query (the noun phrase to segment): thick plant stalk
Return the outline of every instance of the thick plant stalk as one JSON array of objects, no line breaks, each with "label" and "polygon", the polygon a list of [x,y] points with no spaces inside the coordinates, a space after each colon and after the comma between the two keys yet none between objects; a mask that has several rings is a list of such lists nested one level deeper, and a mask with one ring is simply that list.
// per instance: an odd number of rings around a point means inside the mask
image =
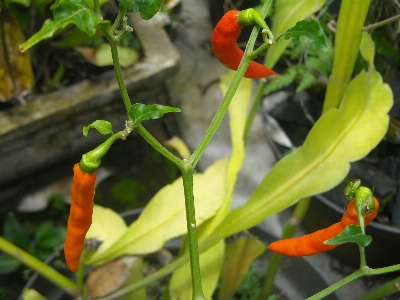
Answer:
[{"label": "thick plant stalk", "polygon": [[361,32],[367,15],[371,0],[354,1],[352,0],[342,0],[338,21],[335,43],[334,57],[332,73],[329,78],[323,109],[323,114],[330,109],[339,107],[347,86],[350,80],[358,53],[361,39]]},{"label": "thick plant stalk", "polygon": [[40,274],[67,292],[72,295],[78,295],[78,288],[76,284],[60,273],[48,265],[26,252],[11,243],[4,238],[0,237],[0,250],[6,253],[22,262],[29,267],[33,269]]}]

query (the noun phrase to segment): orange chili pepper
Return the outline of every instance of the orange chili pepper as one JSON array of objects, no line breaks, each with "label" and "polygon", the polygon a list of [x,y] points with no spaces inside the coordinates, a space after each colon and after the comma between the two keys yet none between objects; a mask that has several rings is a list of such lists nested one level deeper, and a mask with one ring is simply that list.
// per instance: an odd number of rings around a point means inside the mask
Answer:
[{"label": "orange chili pepper", "polygon": [[76,272],[78,267],[79,261],[84,245],[84,241],[86,234],[90,227],[92,222],[93,204],[94,206],[93,200],[95,192],[94,188],[96,179],[96,173],[91,174],[83,173],[78,163],[75,164],[73,169],[74,175],[73,184],[71,190],[71,201],[70,214],[68,220],[66,239],[64,246],[64,252],[67,266],[72,272]]},{"label": "orange chili pepper", "polygon": [[[280,240],[271,243],[268,247],[269,250],[282,254],[290,256],[305,256],[312,255],[331,250],[339,245],[328,245],[324,244],[325,241],[330,239],[342,232],[349,224],[358,225],[358,219],[354,200],[352,200],[347,207],[345,213],[340,222],[334,224],[327,228],[299,237]],[[378,200],[374,196],[375,208],[370,214],[364,216],[365,227],[376,217],[379,206]]]}]

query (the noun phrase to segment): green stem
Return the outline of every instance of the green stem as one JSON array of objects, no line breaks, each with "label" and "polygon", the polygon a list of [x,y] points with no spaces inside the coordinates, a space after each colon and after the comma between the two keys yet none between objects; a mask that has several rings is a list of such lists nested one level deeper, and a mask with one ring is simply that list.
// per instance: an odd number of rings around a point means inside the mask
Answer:
[{"label": "green stem", "polygon": [[120,10],[114,23],[110,29],[109,32],[111,35],[114,35],[115,32],[119,26],[123,19],[126,15],[127,11],[125,9],[121,9],[120,7]]},{"label": "green stem", "polygon": [[383,274],[391,272],[399,271],[400,270],[400,266],[399,264],[397,265],[393,265],[393,266],[375,269],[371,269],[367,267],[361,268],[356,271],[353,273],[325,289],[316,294],[311,297],[307,298],[307,300],[314,300],[321,299],[332,293],[338,289],[351,282],[352,281],[365,276],[370,276]]},{"label": "green stem", "polygon": [[192,166],[189,161],[185,161],[185,167],[182,171],[182,175],[184,191],[185,200],[186,216],[188,239],[189,246],[190,264],[192,280],[192,292],[193,290],[192,299],[197,300],[205,299],[202,289],[200,268],[199,257],[198,245],[197,240],[197,230],[195,214],[195,210],[193,188],[193,170]]},{"label": "green stem", "polygon": [[359,300],[370,300],[383,299],[387,296],[394,293],[399,292],[400,288],[400,277],[398,277],[393,280],[382,285],[378,288],[370,293],[358,299]]},{"label": "green stem", "polygon": [[198,161],[208,145],[218,128],[228,109],[233,97],[236,92],[240,82],[243,77],[246,70],[251,61],[252,61],[251,56],[252,50],[254,46],[259,28],[258,26],[255,26],[250,36],[249,41],[246,48],[244,56],[232,80],[224,97],[221,105],[215,115],[212,121],[203,138],[189,159],[191,162],[194,169],[198,162]]},{"label": "green stem", "polygon": [[362,28],[363,31],[367,31],[378,28],[396,21],[400,19],[400,14],[397,15],[392,17],[376,23],[372,24],[369,25]]},{"label": "green stem", "polygon": [[100,18],[102,18],[100,7],[100,5],[99,0],[93,0],[94,6],[94,11],[96,15]]},{"label": "green stem", "polygon": [[263,96],[263,92],[266,81],[265,80],[261,81],[260,81],[259,85],[258,85],[256,93],[250,110],[247,118],[246,121],[243,138],[245,142],[247,141],[249,133],[255,117],[259,108]]},{"label": "green stem", "polygon": [[[250,130],[257,112],[259,108],[259,106],[263,96],[263,92],[266,82],[265,78],[259,82],[253,103],[246,121],[244,133],[243,137],[245,142],[247,141]],[[272,3],[272,0],[269,0],[264,2],[264,6],[262,8],[261,13],[264,17],[265,16],[269,9]],[[252,53],[258,55],[262,51],[266,50],[269,45],[265,44],[264,44],[254,51]],[[266,59],[265,58],[264,63],[265,64],[266,63]]]},{"label": "green stem", "polygon": [[71,295],[76,296],[79,294],[77,285],[66,277],[55,270],[48,265],[26,252],[19,248],[0,236],[0,250],[3,251],[33,269],[41,275],[61,288],[67,292]]},{"label": "green stem", "polygon": [[185,169],[185,164],[181,159],[177,157],[173,154],[159,142],[141,125],[140,125],[134,129],[157,151],[172,162],[173,163],[181,170]]},{"label": "green stem", "polygon": [[335,40],[335,49],[332,73],[329,78],[323,109],[323,113],[333,108],[338,108],[350,80],[358,53],[361,39],[361,30],[365,21],[368,10],[371,0],[356,1],[350,0],[343,0],[341,3]]},{"label": "green stem", "polygon": [[111,49],[112,56],[114,68],[118,85],[120,90],[124,105],[127,112],[128,113],[131,106],[132,105],[123,79],[121,66],[119,62],[117,45],[117,41],[115,40],[111,30],[109,31],[103,30],[103,32],[109,41]]}]

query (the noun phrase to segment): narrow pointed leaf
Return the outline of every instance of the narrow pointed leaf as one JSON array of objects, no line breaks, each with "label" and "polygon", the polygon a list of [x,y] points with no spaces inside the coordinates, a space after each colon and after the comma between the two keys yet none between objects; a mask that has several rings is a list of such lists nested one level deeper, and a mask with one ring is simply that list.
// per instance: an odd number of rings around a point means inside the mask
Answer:
[{"label": "narrow pointed leaf", "polygon": [[[89,263],[96,263],[101,260],[108,259],[124,254],[145,254],[157,251],[163,246],[166,241],[186,233],[186,217],[182,179],[180,178],[171,184],[164,187],[155,195],[143,211],[136,222],[132,223],[120,238],[106,251],[100,255],[95,254]],[[226,193],[226,172],[228,160],[226,158],[215,162],[206,170],[204,174],[194,174],[194,192],[196,212],[196,221],[198,226],[216,213],[222,202]]]},{"label": "narrow pointed leaf", "polygon": [[260,241],[253,237],[244,237],[236,240],[226,246],[224,261],[222,269],[221,280],[218,300],[228,300],[233,299],[233,296],[243,281],[254,259],[256,258],[264,252],[266,248]]},{"label": "narrow pointed leaf", "polygon": [[42,28],[25,43],[20,48],[22,52],[25,51],[34,45],[47,38],[52,37],[57,30],[64,28],[69,24],[73,24],[75,25],[89,36],[93,36],[99,26],[106,28],[110,26],[109,21],[105,21],[99,18],[86,3],[84,0],[58,0],[54,9],[54,20],[46,20]]},{"label": "narrow pointed leaf", "polygon": [[339,109],[332,109],[326,112],[316,123],[308,135],[302,147],[299,148],[279,161],[267,175],[253,193],[247,203],[232,212],[221,225],[217,234],[223,236],[227,236],[251,227],[273,214],[278,212],[296,203],[299,199],[329,190],[341,182],[349,171],[351,162],[363,158],[376,146],[386,133],[388,124],[388,117],[387,113],[393,104],[393,96],[389,86],[383,83],[380,75],[376,72],[367,73],[363,71],[352,80],[347,89],[344,99]]},{"label": "narrow pointed leaf", "polygon": [[[221,241],[202,253],[199,258],[203,290],[203,293],[206,299],[211,299],[218,282],[223,261],[225,245],[224,241]],[[185,264],[174,272],[169,285],[169,300],[191,299],[192,294],[190,270],[190,264]]]},{"label": "narrow pointed leaf", "polygon": [[153,119],[158,119],[162,117],[165,113],[176,112],[180,112],[182,111],[178,108],[167,106],[160,105],[156,104],[152,105],[147,105],[139,103],[135,103],[137,104],[132,105],[129,110],[129,115],[132,121],[134,122],[135,126],[137,126],[143,121]]},{"label": "narrow pointed leaf", "polygon": [[328,240],[324,242],[325,244],[330,245],[341,244],[351,242],[356,243],[361,247],[365,247],[369,245],[372,240],[372,237],[368,235],[364,235],[359,225],[349,225],[339,234],[331,239]]}]

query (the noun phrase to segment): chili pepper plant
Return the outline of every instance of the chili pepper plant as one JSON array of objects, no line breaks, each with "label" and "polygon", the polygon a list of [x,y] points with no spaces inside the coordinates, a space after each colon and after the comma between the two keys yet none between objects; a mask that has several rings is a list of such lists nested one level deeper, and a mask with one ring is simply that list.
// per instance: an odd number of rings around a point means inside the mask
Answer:
[{"label": "chili pepper plant", "polygon": [[[112,299],[135,292],[160,279],[170,275],[166,289],[168,299],[211,299],[219,281],[219,299],[230,299],[242,280],[252,260],[266,250],[265,246],[249,237],[244,239],[250,246],[235,254],[236,260],[224,253],[233,253],[229,249],[243,247],[241,238],[228,245],[224,239],[254,226],[270,216],[298,203],[294,212],[295,217],[301,218],[307,206],[307,197],[329,190],[341,182],[348,172],[351,162],[362,158],[384,137],[388,124],[388,112],[393,102],[391,90],[374,68],[374,45],[368,33],[362,31],[370,1],[342,0],[334,43],[332,72],[329,78],[322,115],[312,128],[303,145],[283,158],[265,176],[244,205],[232,210],[231,201],[236,181],[245,156],[246,141],[267,81],[264,77],[274,74],[272,70],[291,39],[305,38],[323,51],[332,51],[327,44],[325,34],[317,19],[310,17],[326,5],[326,0],[306,0],[298,4],[285,0],[275,0],[270,28],[263,19],[272,5],[272,0],[265,0],[260,10],[229,11],[216,26],[211,41],[216,57],[227,67],[235,71],[228,76],[230,83],[224,91],[223,100],[199,145],[191,153],[178,142],[174,144],[180,155],[176,155],[155,139],[141,122],[160,118],[167,113],[185,113],[174,107],[135,103],[135,95],[129,95],[125,87],[118,55],[118,41],[132,30],[126,19],[126,13],[139,13],[143,19],[150,19],[160,8],[161,0],[119,1],[120,12],[113,22],[103,19],[98,0],[94,1],[93,10],[83,0],[59,0],[53,7],[55,20],[47,20],[41,29],[20,47],[24,52],[41,41],[54,35],[57,30],[74,24],[90,37],[98,30],[109,40],[116,75],[127,116],[126,122],[115,132],[111,123],[106,120],[97,120],[82,129],[85,136],[95,128],[100,134],[109,135],[103,144],[83,155],[81,161],[74,166],[74,179],[65,250],[66,262],[69,269],[77,274],[75,283],[0,237],[0,249],[22,261],[75,297],[88,297],[85,273],[89,266],[97,267],[115,259],[129,255],[141,256],[158,251],[170,239],[183,235],[181,249],[176,259],[155,272],[144,277],[140,275],[117,290],[101,296],[97,299]],[[137,221],[127,226],[117,214],[93,203],[95,173],[108,149],[116,142],[123,142],[132,132],[136,132],[153,147],[180,169],[182,177],[161,189],[144,209]],[[368,189],[355,180],[344,193],[351,201],[341,221],[330,228],[296,240],[281,241],[289,249],[298,243],[305,247],[299,255],[309,255],[328,250],[344,242],[357,242],[360,250],[360,268],[354,273],[310,298],[319,299],[331,293],[345,284],[360,277],[400,271],[400,265],[376,269],[368,268],[364,248],[370,241],[363,228],[375,217],[379,202]],[[196,173],[196,167],[226,113],[230,116],[232,155],[216,161],[202,173]],[[260,78],[254,99],[236,94],[240,85],[247,84],[254,78]],[[236,41],[243,26],[254,26],[245,51],[239,50]],[[277,264],[271,262],[261,299],[266,299]],[[367,68],[352,76],[354,64],[359,51],[367,64]],[[387,285],[377,292],[382,295],[394,292],[396,287]],[[252,61],[261,53],[267,53],[263,64]],[[260,32],[263,38],[262,44],[255,49],[255,39]],[[293,225],[284,230],[284,237],[293,236]],[[241,254],[245,262],[239,266],[234,263]],[[276,252],[278,248],[274,242],[269,248]],[[231,267],[238,271],[220,273]],[[279,263],[279,257],[272,260]],[[127,155],[132,155],[127,148]]]}]

